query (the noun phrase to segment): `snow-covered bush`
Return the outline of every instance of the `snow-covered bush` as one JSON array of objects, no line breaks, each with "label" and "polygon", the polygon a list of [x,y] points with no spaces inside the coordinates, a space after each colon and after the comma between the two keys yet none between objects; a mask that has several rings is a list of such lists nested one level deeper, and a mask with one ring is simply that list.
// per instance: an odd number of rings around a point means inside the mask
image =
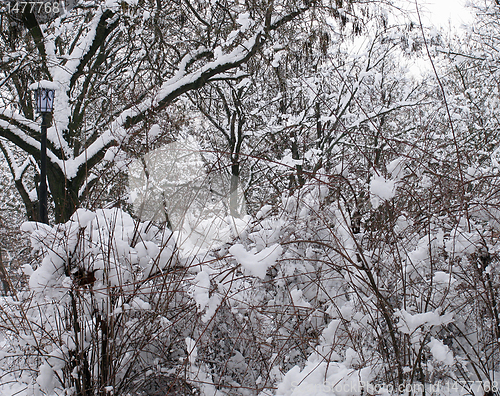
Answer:
[{"label": "snow-covered bush", "polygon": [[[439,179],[424,183],[411,171],[412,162],[400,163],[401,173],[390,196],[382,198],[363,215],[360,224],[346,204],[334,197],[346,187],[341,179],[330,177],[321,169],[300,187],[282,195],[275,205],[265,206],[242,226],[234,228],[231,238],[208,249],[199,249],[191,239],[192,254],[178,245],[185,239],[165,227],[136,220],[120,209],[77,210],[68,223],[50,226],[34,222],[22,225],[42,259],[36,268],[26,265],[22,268],[29,277],[29,290],[2,300],[2,389],[3,394],[96,394],[103,393],[148,395],[167,390],[178,394],[233,395],[316,395],[334,393],[358,396],[377,389],[390,394],[400,387],[431,386],[459,380],[492,380],[491,373],[497,358],[494,345],[496,330],[495,288],[498,283],[496,231],[486,219],[494,213],[474,211],[468,221],[443,215],[422,220],[419,210],[413,211],[412,200],[420,195],[421,203]],[[401,179],[413,182],[414,196],[408,200]],[[374,195],[369,182],[363,187]]]},{"label": "snow-covered bush", "polygon": [[[118,209],[106,209],[93,212],[79,208],[68,222],[53,227],[38,223],[25,223],[22,228],[30,234],[33,247],[41,252],[43,259],[35,270],[26,264],[23,269],[29,277],[29,291],[20,292],[18,302],[10,298],[2,300],[2,319],[10,323],[3,340],[4,357],[18,368],[7,374],[20,384],[12,389],[7,381],[2,380],[3,394],[24,388],[28,391],[63,394],[69,392],[85,395],[113,391],[116,395],[140,389],[146,377],[167,372],[172,375],[181,364],[179,360],[187,348],[177,342],[184,339],[183,327],[187,318],[176,318],[183,309],[183,305],[190,306],[187,296],[177,296],[183,291],[184,271],[175,257],[175,244],[170,231],[158,229],[150,224],[136,222],[129,215]],[[20,359],[26,360],[25,364],[20,363]]]}]

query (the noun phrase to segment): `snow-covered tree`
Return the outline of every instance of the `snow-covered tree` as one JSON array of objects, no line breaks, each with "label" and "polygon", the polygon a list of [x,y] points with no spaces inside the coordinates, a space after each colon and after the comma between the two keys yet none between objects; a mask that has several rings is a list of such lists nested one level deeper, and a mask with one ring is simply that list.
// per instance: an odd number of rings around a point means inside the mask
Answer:
[{"label": "snow-covered tree", "polygon": [[[67,220],[99,178],[103,161],[112,161],[117,151],[130,143],[134,146],[146,132],[148,123],[183,94],[203,86],[214,79],[234,78],[240,72],[238,68],[250,59],[263,45],[271,33],[316,5],[312,2],[291,2],[263,4],[223,2],[209,3],[188,1],[159,3],[155,2],[122,3],[118,2],[79,2],[69,11],[41,25],[28,7],[21,14],[5,13],[2,23],[6,38],[2,43],[2,97],[0,121],[0,135],[37,160],[40,149],[40,137],[28,86],[38,80],[51,80],[58,86],[53,117],[48,133],[48,182],[55,209],[55,219],[59,222]],[[32,206],[33,197],[24,183],[17,183],[18,188],[27,206]]]}]

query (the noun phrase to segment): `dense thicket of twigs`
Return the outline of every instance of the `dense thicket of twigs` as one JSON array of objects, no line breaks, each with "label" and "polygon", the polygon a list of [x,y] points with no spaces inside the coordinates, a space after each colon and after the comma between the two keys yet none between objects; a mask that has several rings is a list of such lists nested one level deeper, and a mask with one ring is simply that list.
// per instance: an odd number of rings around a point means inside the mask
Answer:
[{"label": "dense thicket of twigs", "polygon": [[[79,1],[64,12],[51,13],[0,5],[0,148],[3,154],[0,170],[0,274],[3,295],[0,301],[0,393],[7,395],[277,395],[468,394],[482,395],[497,390],[500,330],[499,296],[500,170],[498,114],[500,10],[494,2],[475,7],[475,25],[457,36],[424,27],[418,14],[401,14],[393,4],[349,1],[141,1]],[[28,85],[43,78],[59,85],[48,137],[48,179],[50,190],[50,225],[37,223],[40,135]]]}]

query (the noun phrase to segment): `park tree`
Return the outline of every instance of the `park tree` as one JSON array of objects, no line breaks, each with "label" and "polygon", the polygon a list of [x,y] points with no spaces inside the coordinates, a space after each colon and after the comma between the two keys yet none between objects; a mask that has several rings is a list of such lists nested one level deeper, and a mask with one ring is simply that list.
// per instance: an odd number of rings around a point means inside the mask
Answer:
[{"label": "park tree", "polygon": [[[2,93],[1,131],[3,152],[8,158],[16,185],[30,217],[34,218],[36,199],[25,179],[38,173],[36,165],[40,150],[40,135],[28,86],[38,80],[51,80],[58,86],[53,116],[48,132],[48,182],[54,206],[56,222],[67,221],[99,178],[104,162],[114,158],[112,147],[123,149],[131,141],[140,142],[152,120],[184,93],[200,88],[212,80],[232,78],[239,73],[238,68],[254,56],[274,31],[318,5],[313,2],[271,3],[247,3],[217,2],[212,4],[187,1],[158,3],[147,2],[131,3],[88,2],[78,3],[68,12],[45,16],[42,23],[36,9],[6,9],[2,14]],[[13,145],[24,154],[19,158],[8,155]]]}]

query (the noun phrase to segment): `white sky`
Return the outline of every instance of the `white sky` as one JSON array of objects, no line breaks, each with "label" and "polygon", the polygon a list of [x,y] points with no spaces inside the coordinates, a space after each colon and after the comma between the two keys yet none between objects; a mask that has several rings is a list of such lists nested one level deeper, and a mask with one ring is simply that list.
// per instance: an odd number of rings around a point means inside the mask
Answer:
[{"label": "white sky", "polygon": [[[424,26],[431,27],[433,24],[437,29],[460,35],[461,26],[464,24],[470,24],[473,20],[473,16],[472,9],[465,6],[466,0],[398,0],[397,4],[411,15],[411,19],[418,24],[418,17],[416,13],[416,5],[418,4],[420,15]],[[425,56],[419,59],[412,59],[408,65],[409,73],[414,77],[419,78],[431,71],[431,66],[428,59]]]},{"label": "white sky", "polygon": [[470,9],[465,6],[466,0],[402,0],[403,8],[413,13],[415,12],[416,4],[418,4],[422,20],[424,24],[433,24],[438,27],[455,29],[459,28],[461,24],[471,22],[473,18]]}]

